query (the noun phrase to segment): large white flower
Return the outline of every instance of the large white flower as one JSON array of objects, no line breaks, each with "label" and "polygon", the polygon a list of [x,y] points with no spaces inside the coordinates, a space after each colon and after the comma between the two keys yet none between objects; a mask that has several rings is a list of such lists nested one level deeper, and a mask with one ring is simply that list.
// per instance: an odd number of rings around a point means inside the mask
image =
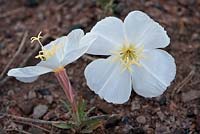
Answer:
[{"label": "large white flower", "polygon": [[41,63],[40,61],[36,66],[30,66],[22,68],[17,68],[9,70],[8,75],[9,76],[13,76],[17,79],[23,82],[32,82],[38,78],[38,76],[49,72],[57,72],[63,70],[66,65],[76,60],[86,52],[91,43],[95,40],[95,36],[90,34],[86,34],[84,37],[84,32],[80,29],[79,29],[71,31],[68,36],[64,36],[57,39],[44,46],[41,43],[39,39],[41,38],[40,34],[36,37],[32,37],[32,41],[37,40],[40,44],[42,48],[42,49],[36,57],[37,58],[41,59]]},{"label": "large white flower", "polygon": [[153,97],[161,95],[166,89],[170,84],[170,83],[175,77],[176,71],[176,67],[175,62],[173,57],[166,52],[157,48],[163,48],[170,44],[170,40],[164,28],[160,26],[157,22],[153,21],[148,15],[140,11],[134,11],[130,12],[123,22],[119,19],[115,17],[107,17],[96,24],[92,29],[90,33],[99,37],[95,40],[92,44],[87,53],[97,55],[111,55],[106,59],[99,59],[94,61],[87,66],[84,73],[87,81],[88,86],[97,94],[102,98],[109,102],[120,104],[126,102],[129,98],[131,93],[132,87],[136,93],[142,96],[147,97]]}]

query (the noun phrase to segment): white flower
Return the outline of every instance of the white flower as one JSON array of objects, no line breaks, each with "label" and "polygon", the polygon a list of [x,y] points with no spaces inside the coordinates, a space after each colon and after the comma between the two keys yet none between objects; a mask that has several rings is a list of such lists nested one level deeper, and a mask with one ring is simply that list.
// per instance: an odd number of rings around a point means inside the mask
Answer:
[{"label": "white flower", "polygon": [[97,94],[102,98],[104,98],[106,101],[118,104],[121,104],[129,100],[132,88],[138,94],[145,97],[153,97],[161,95],[166,89],[170,84],[171,81],[175,78],[176,70],[176,66],[173,57],[166,52],[157,48],[163,48],[170,44],[170,40],[164,28],[154,21],[147,15],[140,11],[134,11],[130,12],[123,22],[119,19],[115,17],[108,17],[98,22],[92,29],[90,33],[98,36],[96,40],[92,44],[87,53],[97,55],[109,55],[108,59],[99,59],[94,61],[87,66],[84,73],[87,81],[88,86]]},{"label": "white flower", "polygon": [[22,68],[17,68],[9,70],[8,75],[9,76],[13,76],[17,79],[24,82],[31,82],[37,79],[39,75],[41,75],[50,72],[57,72],[63,70],[66,65],[76,60],[85,53],[90,45],[95,39],[94,35],[88,34],[87,33],[84,37],[84,32],[80,29],[79,29],[71,31],[68,36],[64,36],[59,38],[54,41],[51,42],[47,45],[43,46],[40,41],[39,39],[41,39],[40,32],[38,36],[39,37],[32,37],[32,42],[36,40],[38,41],[42,48],[42,49],[36,57],[37,58],[41,59],[41,63],[40,61],[36,66],[30,66]]}]

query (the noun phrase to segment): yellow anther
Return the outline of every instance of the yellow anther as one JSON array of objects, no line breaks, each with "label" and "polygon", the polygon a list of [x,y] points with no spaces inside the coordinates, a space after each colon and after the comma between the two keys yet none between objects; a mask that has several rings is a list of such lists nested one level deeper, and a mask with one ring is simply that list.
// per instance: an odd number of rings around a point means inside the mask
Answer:
[{"label": "yellow anther", "polygon": [[38,42],[41,46],[43,49],[43,46],[40,40],[41,38],[42,40],[42,35],[41,37],[42,32],[38,32],[40,33],[36,36],[38,37],[31,37],[31,43],[35,42],[33,41],[38,41]]},{"label": "yellow anther", "polygon": [[127,70],[131,72],[132,70],[132,69],[131,65],[136,64],[134,65],[141,66],[139,62],[142,57],[143,59],[142,51],[143,53],[143,46],[139,47],[134,46],[136,45],[131,44],[129,45],[123,45],[123,47],[119,50],[112,53],[115,55],[116,55],[115,60],[118,60],[116,59],[120,60],[120,61],[124,67],[122,70],[122,71]]},{"label": "yellow anther", "polygon": [[38,58],[44,61],[45,61],[49,58],[55,55],[56,51],[58,51],[59,48],[60,50],[60,46],[56,45],[51,45],[53,46],[49,49],[44,49],[41,51],[38,52],[40,53],[36,56],[34,57],[37,58]]}]

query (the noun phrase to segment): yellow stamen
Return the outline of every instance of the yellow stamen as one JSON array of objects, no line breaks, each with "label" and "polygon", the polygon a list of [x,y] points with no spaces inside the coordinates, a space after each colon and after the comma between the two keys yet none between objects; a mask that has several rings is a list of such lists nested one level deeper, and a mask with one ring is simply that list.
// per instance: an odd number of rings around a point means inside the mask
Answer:
[{"label": "yellow stamen", "polygon": [[44,49],[38,52],[40,53],[36,56],[34,57],[37,58],[38,58],[44,61],[51,57],[55,55],[56,51],[58,51],[59,48],[60,50],[60,46],[58,45],[51,45],[53,46],[49,49]]},{"label": "yellow stamen", "polygon": [[40,39],[44,38],[41,36],[42,32],[38,32],[40,33],[36,36],[38,37],[31,37],[31,43],[34,43],[32,42],[37,41],[40,45],[42,49],[37,56],[34,57],[37,58],[38,58],[44,61],[45,61],[49,58],[55,55],[56,51],[62,47],[62,45],[59,45],[53,44],[50,49],[45,49],[45,48],[42,44],[40,40]]},{"label": "yellow stamen", "polygon": [[134,65],[141,66],[140,61],[140,59],[144,57],[142,54],[143,50],[143,46],[139,47],[134,46],[136,45],[131,44],[129,45],[123,45],[123,47],[119,50],[112,53],[117,56],[113,59],[116,60],[120,60],[120,61],[124,67],[122,71],[125,71],[127,69],[130,73],[132,70],[132,69],[131,65],[136,64]]},{"label": "yellow stamen", "polygon": [[36,37],[32,36],[34,37],[31,37],[31,43],[35,42],[33,41],[38,41],[38,42],[43,49],[43,46],[40,40],[40,39],[44,38],[41,36],[42,32],[39,32],[38,36]]}]

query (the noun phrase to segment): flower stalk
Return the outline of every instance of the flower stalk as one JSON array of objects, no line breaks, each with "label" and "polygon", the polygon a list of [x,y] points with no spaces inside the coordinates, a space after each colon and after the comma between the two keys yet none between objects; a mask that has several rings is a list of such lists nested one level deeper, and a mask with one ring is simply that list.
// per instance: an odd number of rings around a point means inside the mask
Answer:
[{"label": "flower stalk", "polygon": [[69,79],[65,69],[63,69],[57,72],[55,72],[55,75],[57,79],[58,80],[60,85],[61,85],[68,100],[71,106],[74,113],[78,112],[77,111],[77,105],[75,99],[74,91],[72,87]]}]

